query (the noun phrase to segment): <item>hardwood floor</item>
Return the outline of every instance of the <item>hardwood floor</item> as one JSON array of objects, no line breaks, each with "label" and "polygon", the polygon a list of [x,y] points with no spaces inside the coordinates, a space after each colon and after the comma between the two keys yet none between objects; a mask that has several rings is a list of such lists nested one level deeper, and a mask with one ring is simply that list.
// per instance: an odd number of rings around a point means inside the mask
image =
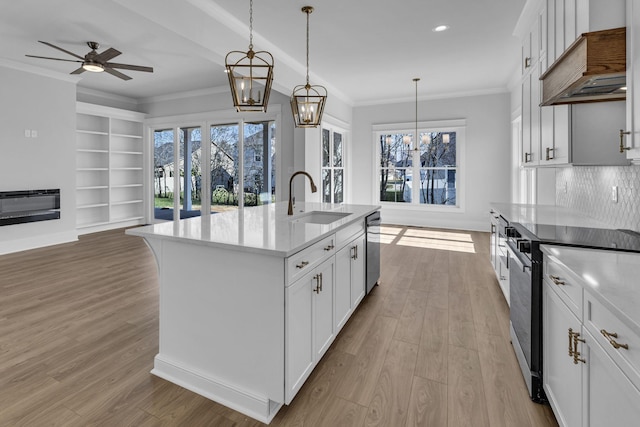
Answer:
[{"label": "hardwood floor", "polygon": [[[271,426],[557,426],[550,408],[530,402],[508,336],[508,309],[489,263],[487,233],[386,226],[383,231],[381,284],[362,303],[290,406],[281,409]],[[126,235],[120,230],[81,236],[79,242],[0,256],[0,426],[260,426],[259,422],[149,374],[158,346],[158,292],[156,266],[152,254],[141,239]]]}]

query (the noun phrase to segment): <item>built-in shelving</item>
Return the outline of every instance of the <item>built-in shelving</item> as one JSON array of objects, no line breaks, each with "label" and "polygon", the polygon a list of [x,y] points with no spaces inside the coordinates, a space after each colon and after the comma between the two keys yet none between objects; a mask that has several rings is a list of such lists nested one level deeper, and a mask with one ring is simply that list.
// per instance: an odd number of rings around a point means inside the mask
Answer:
[{"label": "built-in shelving", "polygon": [[143,130],[144,114],[136,112],[78,102],[77,107],[77,131],[76,202],[77,228],[79,232],[84,233],[131,225],[142,224],[144,220],[144,185],[143,162],[144,157]]}]

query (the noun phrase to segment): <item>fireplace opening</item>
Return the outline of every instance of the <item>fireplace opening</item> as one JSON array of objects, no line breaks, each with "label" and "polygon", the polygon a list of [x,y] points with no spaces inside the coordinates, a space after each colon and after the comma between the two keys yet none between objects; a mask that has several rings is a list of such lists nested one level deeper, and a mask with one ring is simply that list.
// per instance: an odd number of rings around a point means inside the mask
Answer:
[{"label": "fireplace opening", "polygon": [[0,226],[48,220],[60,219],[60,189],[47,189],[42,190],[10,191],[0,192]]}]

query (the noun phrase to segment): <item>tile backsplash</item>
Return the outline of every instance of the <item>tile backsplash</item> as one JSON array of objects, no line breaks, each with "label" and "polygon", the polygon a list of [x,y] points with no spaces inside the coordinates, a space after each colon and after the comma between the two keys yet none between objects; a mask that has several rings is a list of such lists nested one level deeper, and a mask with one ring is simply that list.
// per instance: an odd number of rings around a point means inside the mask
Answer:
[{"label": "tile backsplash", "polygon": [[[630,229],[640,232],[640,166],[620,166],[616,167],[595,166],[591,167],[574,167],[560,168],[556,170],[556,205],[576,210],[616,228]],[[612,186],[617,186],[617,204],[612,201]]]}]

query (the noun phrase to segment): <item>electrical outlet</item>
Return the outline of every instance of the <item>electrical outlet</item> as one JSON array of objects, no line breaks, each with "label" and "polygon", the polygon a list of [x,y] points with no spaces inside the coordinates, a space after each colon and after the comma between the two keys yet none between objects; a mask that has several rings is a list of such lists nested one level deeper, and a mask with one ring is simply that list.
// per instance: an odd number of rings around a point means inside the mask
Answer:
[{"label": "electrical outlet", "polygon": [[616,186],[612,186],[611,197],[611,199],[613,203],[617,203],[618,201],[618,187]]}]

